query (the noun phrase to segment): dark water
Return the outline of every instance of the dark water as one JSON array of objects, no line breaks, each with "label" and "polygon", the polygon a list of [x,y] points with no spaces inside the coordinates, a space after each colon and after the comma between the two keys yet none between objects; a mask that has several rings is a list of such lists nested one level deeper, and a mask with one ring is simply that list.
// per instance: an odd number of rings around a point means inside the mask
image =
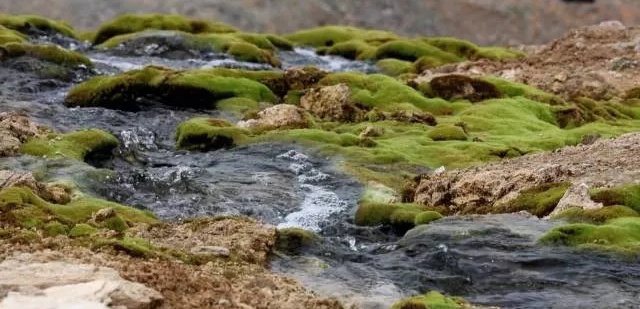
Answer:
[{"label": "dark water", "polygon": [[[151,210],[165,220],[178,220],[191,217],[220,214],[244,214],[281,227],[297,226],[313,230],[322,235],[322,241],[299,256],[275,257],[272,263],[273,270],[299,279],[309,288],[323,295],[334,296],[363,308],[386,308],[399,298],[431,290],[462,296],[475,303],[511,308],[640,308],[640,264],[600,256],[575,253],[565,249],[538,246],[535,239],[557,223],[517,214],[447,218],[408,232],[404,237],[396,236],[381,228],[354,227],[352,220],[357,200],[365,188],[337,169],[338,162],[292,144],[260,144],[206,153],[178,151],[174,149],[175,126],[187,119],[200,116],[223,117],[234,121],[233,116],[215,111],[191,110],[173,110],[157,107],[136,113],[94,108],[67,108],[62,105],[63,97],[72,83],[33,79],[27,74],[0,67],[0,110],[24,110],[42,124],[64,131],[90,127],[102,128],[116,135],[122,142],[113,159],[88,165],[64,159],[48,160],[26,156],[0,159],[0,168],[25,169],[46,180],[64,180],[76,182],[84,192],[119,202]],[[180,68],[223,66],[262,69],[256,65],[236,62],[221,55],[206,59],[174,60],[147,56],[129,57],[86,51],[98,64],[98,73],[111,74],[152,64]],[[372,71],[372,65],[337,58],[317,57],[306,49],[281,54],[285,66],[313,64],[335,71],[347,70]],[[60,41],[82,50],[88,47],[72,42]]]}]

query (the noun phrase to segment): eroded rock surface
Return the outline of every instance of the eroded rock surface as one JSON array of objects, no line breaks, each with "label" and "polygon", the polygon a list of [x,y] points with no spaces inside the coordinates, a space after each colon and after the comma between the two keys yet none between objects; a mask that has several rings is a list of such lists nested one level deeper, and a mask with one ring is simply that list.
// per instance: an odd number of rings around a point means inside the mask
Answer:
[{"label": "eroded rock surface", "polygon": [[46,133],[45,129],[37,125],[26,116],[21,114],[2,112],[0,115],[0,157],[5,156],[10,156],[18,154],[21,144],[25,142],[28,138],[42,135]]},{"label": "eroded rock surface", "polygon": [[288,104],[278,104],[258,112],[257,118],[239,122],[238,126],[243,128],[262,129],[266,130],[279,129],[296,129],[309,128],[312,124],[312,118],[308,115],[306,111],[296,106]]},{"label": "eroded rock surface", "polygon": [[300,103],[302,107],[310,112],[315,116],[322,119],[338,121],[356,121],[360,120],[364,117],[365,111],[354,103],[351,99],[351,92],[349,88],[346,84],[338,84],[336,85],[309,89],[305,95],[301,99]]}]

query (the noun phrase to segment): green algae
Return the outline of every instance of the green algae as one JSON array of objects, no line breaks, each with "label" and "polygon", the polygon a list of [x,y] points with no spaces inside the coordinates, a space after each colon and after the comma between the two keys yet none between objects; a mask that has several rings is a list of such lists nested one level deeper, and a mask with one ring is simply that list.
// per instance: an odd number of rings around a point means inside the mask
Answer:
[{"label": "green algae", "polygon": [[96,129],[89,129],[63,134],[50,134],[46,137],[38,138],[31,138],[21,146],[20,152],[35,156],[45,156],[50,158],[61,157],[65,157],[83,161],[91,156],[109,154],[119,143],[116,137],[104,131]]},{"label": "green algae", "polygon": [[431,291],[423,295],[413,297],[401,300],[393,305],[390,309],[462,309],[466,303],[460,299],[448,297],[440,293],[435,291]]},{"label": "green algae", "polygon": [[247,140],[249,132],[245,129],[239,128],[224,120],[219,119],[201,118],[194,118],[180,124],[177,129],[176,138],[176,146],[180,149],[207,151],[233,147]]},{"label": "green algae", "polygon": [[140,109],[139,97],[152,96],[164,104],[172,106],[185,107],[195,107],[213,109],[218,101],[235,97],[241,97],[251,99],[255,101],[277,102],[278,98],[264,84],[245,78],[229,77],[207,69],[200,70],[180,71],[151,66],[140,70],[135,70],[114,76],[101,76],[93,78],[72,88],[66,97],[64,102],[66,106],[93,107],[98,106],[115,109],[134,110]]},{"label": "green algae", "polygon": [[65,36],[73,38],[77,38],[76,34],[72,27],[64,22],[56,21],[35,15],[14,15],[0,14],[0,25],[10,29],[25,33],[34,28],[41,31],[48,32],[59,33]]},{"label": "green algae", "polygon": [[598,209],[583,209],[579,207],[571,207],[559,214],[553,216],[553,219],[559,219],[564,220],[570,223],[602,224],[612,219],[627,217],[639,217],[640,215],[637,211],[625,206],[614,205],[612,206],[608,206]]},{"label": "green algae", "polygon": [[101,25],[95,34],[94,44],[100,44],[113,37],[120,35],[137,32],[150,29],[161,30],[175,30],[190,33],[226,33],[235,32],[238,30],[223,23],[218,22],[193,19],[178,15],[150,14],[123,14]]},{"label": "green algae", "polygon": [[27,56],[67,67],[75,67],[80,65],[84,65],[88,67],[93,67],[93,63],[85,56],[76,52],[67,50],[55,45],[50,44],[40,45],[36,45],[25,43],[12,42],[1,45],[0,49],[5,50],[9,58],[15,58]]},{"label": "green algae", "polygon": [[636,217],[627,217],[609,220],[604,225],[596,225],[581,223],[569,224],[555,228],[546,233],[539,241],[544,244],[562,245],[576,247],[580,249],[594,250],[605,252],[611,252],[625,255],[629,254],[636,255],[640,252],[640,218]]}]

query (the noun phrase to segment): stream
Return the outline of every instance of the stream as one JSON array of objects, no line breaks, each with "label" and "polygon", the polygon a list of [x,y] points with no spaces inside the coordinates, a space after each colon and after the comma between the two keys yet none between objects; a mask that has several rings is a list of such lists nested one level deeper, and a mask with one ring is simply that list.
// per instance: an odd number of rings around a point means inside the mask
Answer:
[{"label": "stream", "polygon": [[[274,271],[297,279],[317,294],[337,297],[346,304],[355,304],[360,308],[388,308],[398,299],[432,290],[463,297],[474,304],[510,308],[640,308],[640,264],[592,254],[581,254],[567,249],[537,245],[536,240],[546,231],[562,222],[547,221],[521,214],[450,217],[413,229],[403,236],[392,234],[382,227],[358,227],[353,224],[353,215],[364,186],[338,169],[339,158],[327,158],[295,144],[264,143],[205,153],[175,150],[174,131],[180,122],[195,117],[220,117],[235,121],[234,116],[218,111],[153,107],[137,113],[99,108],[66,108],[62,101],[71,84],[30,80],[23,74],[3,73],[0,79],[0,111],[25,111],[39,123],[63,132],[89,127],[103,129],[117,136],[121,143],[113,158],[88,165],[65,159],[48,160],[26,156],[0,159],[0,169],[28,170],[44,180],[67,180],[77,182],[83,192],[121,203],[152,211],[164,220],[181,220],[194,217],[227,214],[247,215],[279,227],[300,227],[317,232],[323,240],[297,256],[274,256],[271,267]],[[85,49],[101,74],[113,74],[153,64],[176,68],[225,67],[255,69],[267,69],[264,65],[239,62],[222,55],[212,55],[206,59],[169,59],[143,55],[131,57]],[[298,49],[280,54],[284,68],[300,65],[315,65],[327,70],[375,72],[375,65],[335,57],[317,56],[312,50]]]}]

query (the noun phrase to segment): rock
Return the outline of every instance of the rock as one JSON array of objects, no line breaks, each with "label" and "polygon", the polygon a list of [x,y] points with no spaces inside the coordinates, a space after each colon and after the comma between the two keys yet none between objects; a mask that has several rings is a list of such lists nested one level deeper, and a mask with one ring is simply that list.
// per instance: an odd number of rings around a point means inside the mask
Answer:
[{"label": "rock", "polygon": [[559,214],[571,207],[579,207],[585,210],[596,209],[602,208],[604,204],[594,202],[591,198],[589,192],[589,187],[586,183],[581,183],[576,185],[572,185],[566,192],[550,215],[545,218],[549,218]]},{"label": "rock", "polygon": [[437,122],[435,118],[432,114],[426,112],[413,110],[399,110],[391,112],[383,112],[384,119],[410,123],[421,123],[433,126],[437,125]]},{"label": "rock", "polygon": [[22,172],[6,170],[0,170],[0,190],[14,186],[24,186],[33,190],[37,195],[46,200],[58,204],[65,204],[69,202],[71,198],[69,190],[63,186],[58,184],[47,184],[36,181],[30,172]]},{"label": "rock", "polygon": [[502,97],[502,94],[497,87],[490,83],[464,75],[452,74],[450,75],[444,75],[433,77],[430,82],[430,86],[437,96],[447,100],[457,100],[461,99],[468,100],[472,102],[477,102],[489,99]]},{"label": "rock", "polygon": [[362,120],[366,112],[362,107],[356,105],[351,98],[351,91],[346,84],[338,84],[336,85],[309,89],[305,95],[301,99],[300,103],[302,108],[309,111],[316,117],[327,120],[351,122],[356,122]]},{"label": "rock", "polygon": [[219,246],[196,246],[191,249],[190,252],[196,254],[200,254],[211,255],[219,257],[223,257],[225,258],[230,256],[230,251],[228,248]]},{"label": "rock", "polygon": [[99,210],[95,213],[92,215],[92,219],[90,219],[94,222],[102,222],[110,218],[118,216],[117,215],[116,211],[114,208],[108,207],[110,208],[104,208]]},{"label": "rock", "polygon": [[378,137],[383,135],[384,133],[384,129],[382,128],[369,125],[363,129],[359,135],[359,138],[372,137]]},{"label": "rock", "polygon": [[279,104],[259,111],[256,118],[238,122],[237,126],[243,128],[267,130],[282,129],[299,129],[312,127],[313,122],[312,117],[303,109],[293,105],[287,104]]},{"label": "rock", "polygon": [[310,88],[317,84],[317,82],[330,73],[315,67],[293,67],[286,70],[284,76],[284,77],[290,90],[302,90]]},{"label": "rock", "polygon": [[0,304],[0,308],[36,308],[40,309],[69,308],[108,308],[147,309],[158,308],[163,304],[163,297],[160,293],[141,284],[122,279],[116,270],[87,264],[73,264],[59,261],[42,263],[13,259],[8,259],[0,263],[0,295],[7,295]]},{"label": "rock", "polygon": [[40,136],[48,132],[43,128],[38,126],[24,115],[13,113],[2,112],[0,115],[0,157],[5,156],[10,156],[18,154],[21,144],[25,142],[29,137]]}]

